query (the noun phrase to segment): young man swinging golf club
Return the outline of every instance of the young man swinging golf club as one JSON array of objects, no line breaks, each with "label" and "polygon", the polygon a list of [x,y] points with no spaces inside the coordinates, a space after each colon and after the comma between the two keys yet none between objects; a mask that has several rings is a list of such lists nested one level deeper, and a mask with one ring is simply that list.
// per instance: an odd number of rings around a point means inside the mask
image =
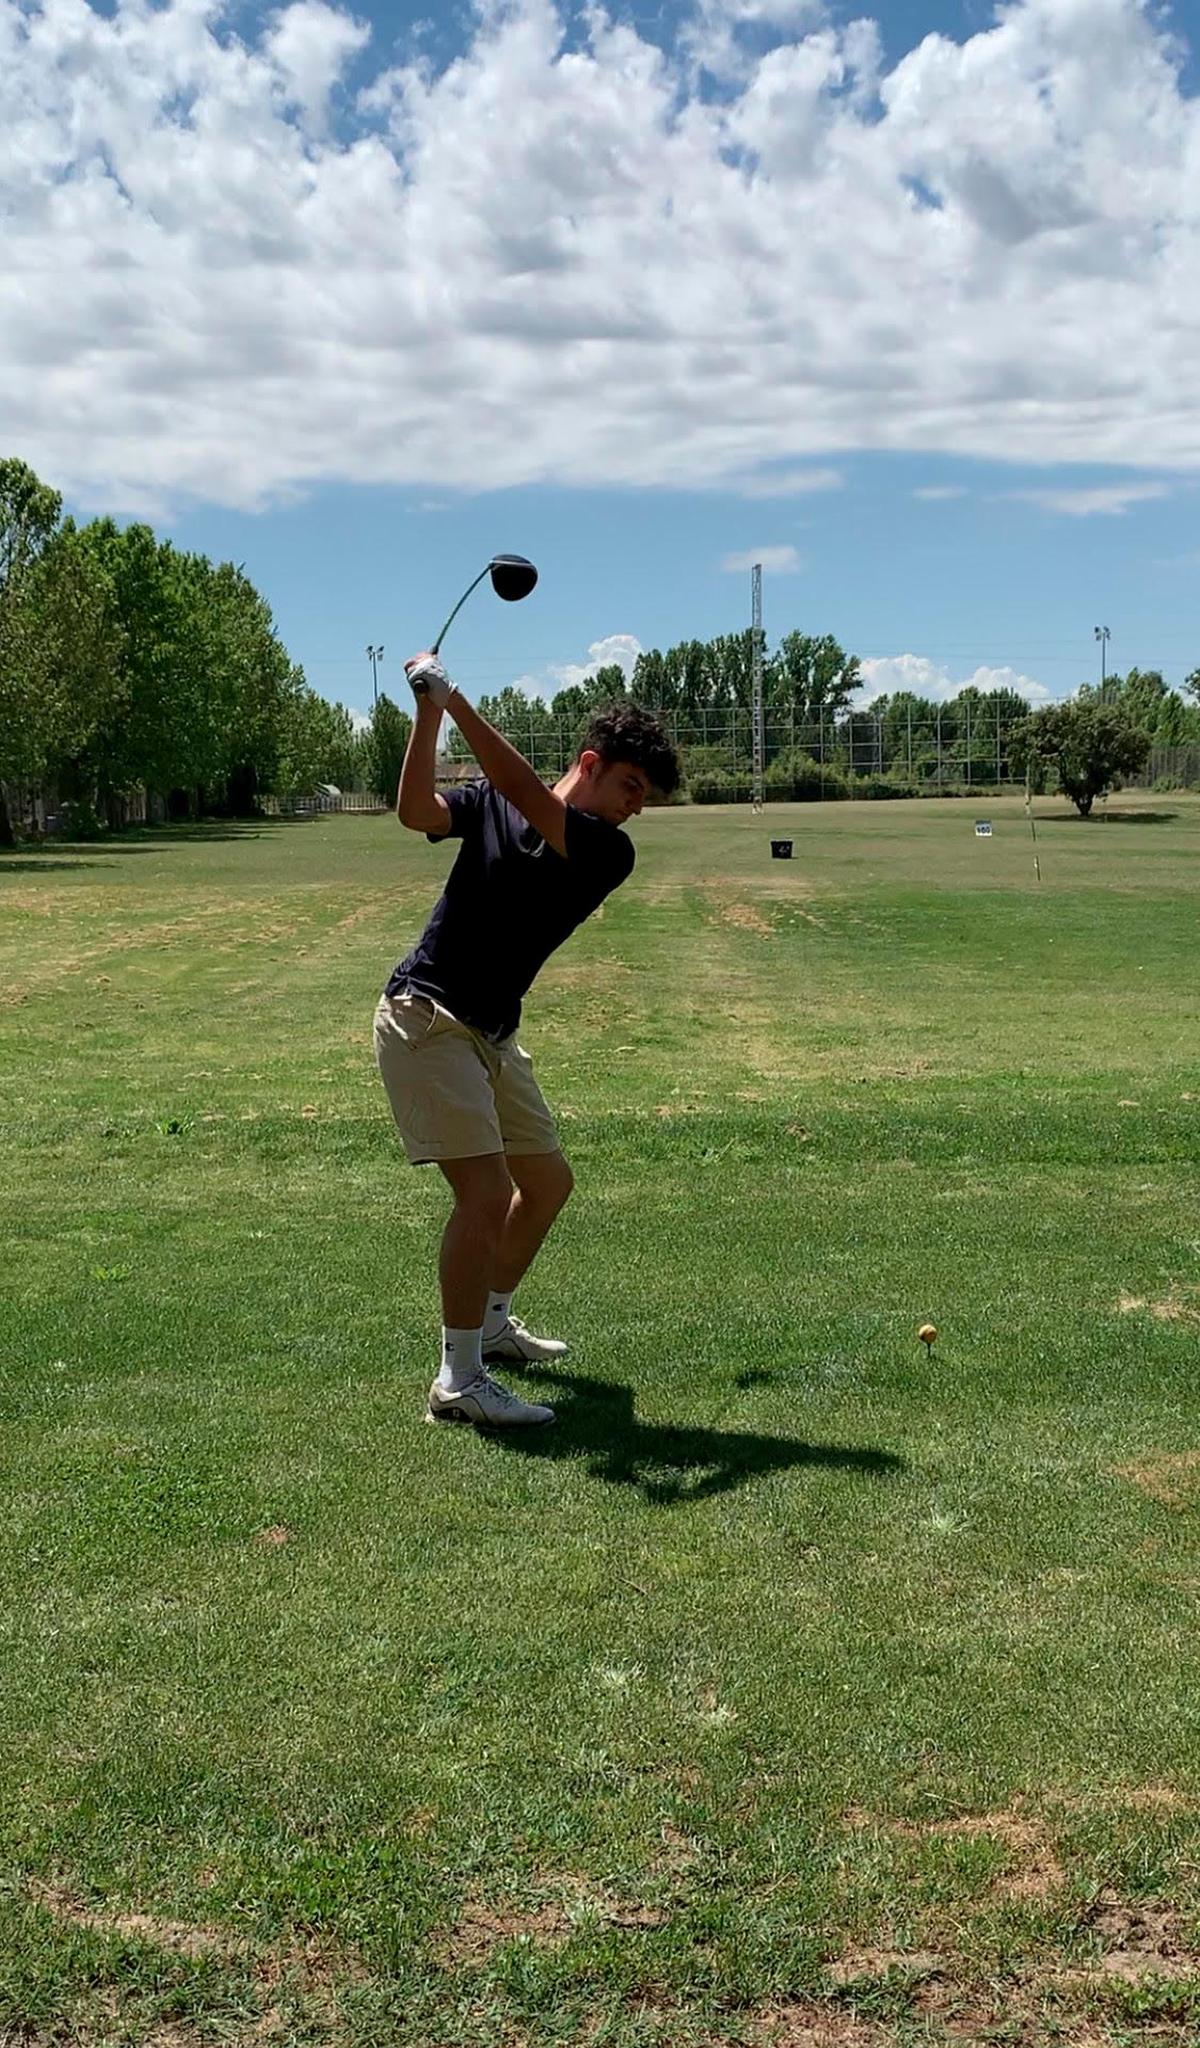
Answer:
[{"label": "young man swinging golf club", "polygon": [[[416,699],[415,719],[400,778],[396,812],[402,824],[435,840],[455,836],[463,844],[423,934],[390,977],[374,1018],[376,1056],[404,1148],[413,1164],[437,1163],[455,1199],[441,1244],[442,1364],[428,1395],[428,1419],[492,1429],[541,1426],[554,1422],[553,1408],[521,1400],[492,1376],[492,1365],[524,1366],[559,1358],[568,1348],[560,1339],[535,1336],[512,1311],[512,1296],[574,1186],[551,1116],[516,1034],[524,996],[544,962],[632,871],[636,853],[622,828],[652,793],[669,797],[680,781],[676,751],[652,714],[624,701],[593,717],[576,759],[553,788],[461,695],[435,656],[425,654],[405,664]],[[443,712],[453,718],[480,766],[481,779],[443,795],[435,789],[436,750]]]}]

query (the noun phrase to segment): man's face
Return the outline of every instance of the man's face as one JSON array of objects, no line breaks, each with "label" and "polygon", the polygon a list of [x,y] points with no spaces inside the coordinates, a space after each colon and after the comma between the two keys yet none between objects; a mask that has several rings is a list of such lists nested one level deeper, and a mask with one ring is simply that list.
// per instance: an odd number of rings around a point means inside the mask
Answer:
[{"label": "man's face", "polygon": [[584,808],[616,825],[623,825],[629,817],[638,815],[651,792],[651,782],[643,770],[628,762],[605,762],[600,755],[588,750],[580,757],[587,779],[587,799]]}]

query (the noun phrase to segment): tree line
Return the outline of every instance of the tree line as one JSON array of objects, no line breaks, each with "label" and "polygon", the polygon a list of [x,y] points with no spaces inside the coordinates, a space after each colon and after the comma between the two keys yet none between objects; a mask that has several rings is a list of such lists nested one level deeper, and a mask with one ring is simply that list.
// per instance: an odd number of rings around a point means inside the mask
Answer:
[{"label": "tree line", "polygon": [[[1152,749],[1195,749],[1193,779],[1200,780],[1200,669],[1189,675],[1182,694],[1170,689],[1159,671],[1133,669],[1108,677],[1102,687],[1084,684],[1068,704],[1034,707],[1015,689],[966,686],[948,701],[904,691],[883,695],[856,709],[852,700],[862,684],[860,662],[828,634],[816,637],[792,630],[763,660],[765,789],[768,796],[792,798],[916,794],[933,786],[964,789],[1029,778],[1034,789],[1099,790],[1141,770]],[[480,701],[480,709],[540,765],[553,766],[576,742],[594,708],[625,694],[664,713],[682,748],[688,793],[697,801],[723,801],[748,794],[751,786],[753,635],[746,632],[639,653],[630,675],[614,664],[546,699],[513,686]],[[451,753],[466,759],[466,748],[452,735]]]},{"label": "tree line", "polygon": [[[278,636],[269,606],[239,566],[177,549],[138,522],[121,529],[107,517],[81,525],[63,515],[62,498],[21,461],[0,460],[0,843],[10,843],[38,791],[74,834],[126,822],[136,792],[150,818],[243,815],[312,795],[322,783],[392,801],[411,721],[384,693],[365,728],[310,688]],[[1138,770],[1152,747],[1200,747],[1200,669],[1175,693],[1157,671],[1132,670],[1035,713],[1019,692],[966,687],[947,703],[900,691],[854,709],[862,667],[833,637],[790,631],[763,659],[766,791],[772,796],[903,795],[946,782],[964,788],[1029,775],[1037,786],[1099,788]],[[613,664],[547,698],[514,685],[480,701],[480,709],[549,776],[563,771],[594,708],[628,695],[661,713],[681,746],[689,794],[698,801],[734,798],[750,791],[754,642],[751,630],[640,652],[630,674]],[[467,759],[461,736],[450,727],[446,743],[451,759]]]},{"label": "tree line", "polygon": [[149,816],[253,815],[266,797],[286,801],[322,782],[394,792],[410,722],[393,704],[380,706],[366,732],[357,732],[349,711],[314,692],[278,637],[269,606],[240,567],[177,549],[138,522],[121,529],[107,517],[81,525],[64,516],[61,497],[20,460],[0,460],[0,843],[11,843],[32,792],[50,792],[64,827],[78,834],[126,821],[134,792],[146,792]]}]

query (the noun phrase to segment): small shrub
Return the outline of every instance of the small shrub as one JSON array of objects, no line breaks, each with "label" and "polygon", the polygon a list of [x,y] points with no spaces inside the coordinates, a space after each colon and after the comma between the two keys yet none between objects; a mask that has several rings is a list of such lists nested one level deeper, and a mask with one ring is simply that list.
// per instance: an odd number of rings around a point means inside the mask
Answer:
[{"label": "small shrub", "polygon": [[751,780],[749,776],[740,774],[736,776],[728,770],[708,769],[695,774],[689,781],[689,792],[694,804],[729,803],[747,799],[751,793]]},{"label": "small shrub", "polygon": [[59,836],[71,840],[94,840],[104,835],[107,829],[106,823],[92,802],[87,799],[74,799],[63,803],[60,810],[58,832]]},{"label": "small shrub", "polygon": [[766,768],[764,779],[765,794],[770,800],[801,802],[829,800],[845,797],[848,793],[847,779],[838,768],[827,764],[824,768],[810,753],[800,749],[788,749],[776,756]]},{"label": "small shrub", "polygon": [[855,776],[850,794],[859,799],[886,800],[915,797],[918,793],[916,786],[887,775],[865,774]]}]

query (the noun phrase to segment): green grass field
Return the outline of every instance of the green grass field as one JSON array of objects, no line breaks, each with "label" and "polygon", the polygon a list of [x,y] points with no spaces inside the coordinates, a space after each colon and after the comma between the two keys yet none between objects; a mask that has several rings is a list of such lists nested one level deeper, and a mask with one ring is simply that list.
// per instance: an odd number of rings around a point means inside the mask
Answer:
[{"label": "green grass field", "polygon": [[[533,1324],[573,1340],[569,1373],[527,1383],[560,1407],[553,1432],[508,1443],[423,1426],[424,1393],[437,1361],[440,1179],[405,1167],[371,1058],[370,1015],[385,974],[419,927],[450,857],[380,817],[234,826],[0,856],[3,1270],[0,1758],[0,2042],[373,2048],[885,2047],[906,2042],[1195,2043],[1200,2029],[1200,975],[1200,800],[1129,795],[1094,823],[1039,805],[1040,885],[1020,802],[989,800],[990,842],[961,802],[654,813],[638,824],[635,878],[544,972],[523,1026],[580,1185],[518,1305]],[[768,839],[788,831],[796,858],[772,863]]]}]

